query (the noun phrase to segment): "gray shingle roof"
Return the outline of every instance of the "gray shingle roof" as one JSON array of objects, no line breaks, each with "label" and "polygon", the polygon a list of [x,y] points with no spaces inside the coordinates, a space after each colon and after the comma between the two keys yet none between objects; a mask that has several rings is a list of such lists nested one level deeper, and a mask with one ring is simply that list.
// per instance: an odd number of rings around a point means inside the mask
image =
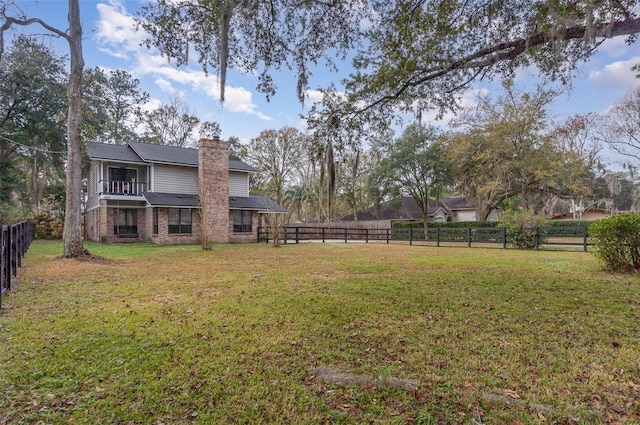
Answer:
[{"label": "gray shingle roof", "polygon": [[86,142],[87,152],[90,159],[112,160],[113,161],[133,163],[144,163],[138,155],[127,145],[115,145],[102,143]]},{"label": "gray shingle roof", "polygon": [[[128,145],[117,145],[91,142],[87,142],[87,151],[90,159],[97,159],[118,161],[134,163],[162,163],[198,167],[198,150],[190,148],[183,148],[138,142],[129,142]],[[229,159],[229,170],[251,172],[256,172],[257,169],[238,159]]]},{"label": "gray shingle roof", "polygon": [[[152,206],[157,207],[171,207],[194,208],[199,208],[199,201],[197,195],[189,195],[169,193],[144,192],[143,195],[148,203]],[[229,197],[230,209],[250,210],[264,212],[286,213],[288,211],[267,197],[260,195],[251,195],[248,197]]]},{"label": "gray shingle roof", "polygon": [[196,149],[173,147],[175,146],[168,146],[137,142],[130,142],[129,145],[140,157],[144,162],[166,163],[171,164],[191,166],[198,166],[198,152]]},{"label": "gray shingle roof", "polygon": [[168,207],[199,208],[199,203],[197,195],[189,195],[168,193],[148,192],[144,192],[143,195],[148,203],[152,206],[157,207]]},{"label": "gray shingle roof", "polygon": [[229,164],[229,166],[230,170],[241,171],[253,172],[257,172],[258,170],[250,165],[240,160],[236,159],[230,159]]},{"label": "gray shingle roof", "polygon": [[251,195],[248,197],[230,197],[229,202],[229,209],[255,210],[265,212],[286,213],[287,210],[267,197],[260,195]]}]

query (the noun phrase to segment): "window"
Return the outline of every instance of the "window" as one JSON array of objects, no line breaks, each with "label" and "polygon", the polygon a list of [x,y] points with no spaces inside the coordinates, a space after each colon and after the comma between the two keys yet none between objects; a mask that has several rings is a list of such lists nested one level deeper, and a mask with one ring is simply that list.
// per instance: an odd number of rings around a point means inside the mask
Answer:
[{"label": "window", "polygon": [[192,209],[169,208],[168,213],[168,234],[191,234],[192,228]]},{"label": "window", "polygon": [[136,184],[137,178],[137,169],[108,167],[108,180],[105,184],[104,190],[106,193],[130,195],[138,194],[139,188]]},{"label": "window", "polygon": [[109,170],[109,180],[114,181],[127,182],[131,183],[136,181],[137,175],[137,170],[128,168],[121,168],[109,167],[108,172]]},{"label": "window", "polygon": [[152,215],[153,213],[153,234],[156,235],[158,234],[158,229],[159,213],[159,209],[157,208],[153,208]]},{"label": "window", "polygon": [[252,233],[252,215],[251,211],[237,210],[233,210],[233,233]]},{"label": "window", "polygon": [[138,231],[137,226],[137,209],[116,208],[115,211],[115,219],[114,234],[121,236],[137,236]]}]

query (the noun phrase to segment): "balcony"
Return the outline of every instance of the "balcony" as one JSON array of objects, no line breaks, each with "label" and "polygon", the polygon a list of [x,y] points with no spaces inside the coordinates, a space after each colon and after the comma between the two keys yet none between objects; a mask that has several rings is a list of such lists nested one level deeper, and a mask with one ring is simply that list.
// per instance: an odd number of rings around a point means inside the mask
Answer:
[{"label": "balcony", "polygon": [[139,182],[118,181],[112,180],[101,180],[102,190],[102,194],[109,195],[139,196],[142,196],[142,193],[147,190],[147,184]]}]

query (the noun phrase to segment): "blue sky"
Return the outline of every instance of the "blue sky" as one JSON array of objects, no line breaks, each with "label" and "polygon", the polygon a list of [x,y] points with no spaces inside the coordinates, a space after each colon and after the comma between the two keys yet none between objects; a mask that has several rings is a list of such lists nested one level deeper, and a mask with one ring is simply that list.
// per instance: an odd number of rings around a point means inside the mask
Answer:
[{"label": "blue sky", "polygon": [[[269,103],[255,90],[257,76],[230,71],[227,81],[225,105],[220,105],[217,77],[213,75],[205,76],[198,64],[194,63],[187,67],[175,68],[157,53],[140,46],[144,35],[135,31],[132,17],[145,0],[80,0],[81,14],[85,36],[83,45],[86,67],[102,67],[106,69],[124,69],[140,80],[142,89],[150,93],[152,99],[149,107],[154,108],[168,102],[171,96],[181,98],[202,120],[215,121],[221,125],[223,139],[234,135],[247,142],[265,129],[293,126],[305,130],[305,123],[300,117],[319,96],[318,90],[310,90],[304,109],[298,102],[295,91],[295,78],[293,73],[283,72],[273,75],[279,90]],[[606,41],[595,56],[587,63],[581,65],[570,94],[562,94],[554,104],[559,118],[577,113],[603,112],[630,90],[640,86],[640,81],[629,68],[640,61],[640,41],[630,46],[625,44],[623,38]],[[67,0],[19,1],[31,17],[38,17],[60,28],[66,28]],[[340,79],[349,73],[346,66],[337,74],[318,68],[310,81],[312,89],[325,87],[332,81],[338,84]],[[517,73],[516,85],[529,87],[536,79],[535,69],[524,69]],[[476,90],[493,91],[498,84],[483,83],[463,95],[463,104],[473,104]],[[68,53],[67,47],[61,41],[53,41],[61,53]],[[427,120],[436,114],[425,114]]]}]

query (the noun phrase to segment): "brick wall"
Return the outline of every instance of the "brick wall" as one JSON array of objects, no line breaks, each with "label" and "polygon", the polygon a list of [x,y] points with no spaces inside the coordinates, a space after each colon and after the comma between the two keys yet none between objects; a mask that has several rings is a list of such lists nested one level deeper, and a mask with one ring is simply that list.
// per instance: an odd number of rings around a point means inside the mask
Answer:
[{"label": "brick wall", "polygon": [[198,211],[194,209],[192,212],[192,230],[190,234],[168,234],[168,208],[159,208],[158,215],[158,234],[156,235],[152,234],[152,208],[148,208],[149,212],[147,221],[151,222],[149,229],[150,238],[147,239],[159,245],[178,244],[197,244],[201,243],[200,235],[201,233],[201,217]]},{"label": "brick wall", "polygon": [[227,243],[231,240],[228,223],[229,217],[229,164],[228,143],[217,139],[200,139],[198,151],[199,169],[199,193],[202,217],[201,226],[203,248],[209,248],[211,243]]}]

